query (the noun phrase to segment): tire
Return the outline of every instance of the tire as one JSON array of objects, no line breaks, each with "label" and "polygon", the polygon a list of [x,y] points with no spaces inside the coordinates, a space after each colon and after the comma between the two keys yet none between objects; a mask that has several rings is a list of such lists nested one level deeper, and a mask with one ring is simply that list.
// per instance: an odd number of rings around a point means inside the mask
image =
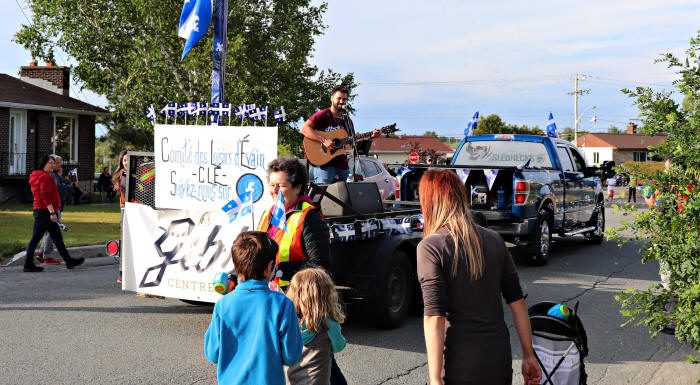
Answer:
[{"label": "tire", "polygon": [[415,276],[408,259],[408,255],[402,251],[395,251],[390,260],[383,276],[380,282],[381,286],[380,296],[370,301],[368,314],[371,319],[372,323],[381,328],[388,329],[398,327],[411,309],[415,290]]},{"label": "tire", "polygon": [[605,210],[603,202],[599,201],[596,205],[596,208],[592,217],[589,223],[590,226],[594,226],[597,228],[591,232],[587,233],[586,237],[587,243],[597,245],[602,243],[604,239],[605,221]]},{"label": "tire", "polygon": [[552,221],[552,215],[546,210],[543,209],[538,213],[536,231],[532,238],[532,244],[527,248],[530,255],[530,262],[534,265],[542,266],[547,263],[551,251]]}]

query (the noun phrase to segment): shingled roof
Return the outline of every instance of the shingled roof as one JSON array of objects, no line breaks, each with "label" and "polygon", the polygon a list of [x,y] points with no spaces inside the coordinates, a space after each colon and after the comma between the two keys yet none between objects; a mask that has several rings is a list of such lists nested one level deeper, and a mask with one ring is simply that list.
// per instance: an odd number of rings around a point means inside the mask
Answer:
[{"label": "shingled roof", "polygon": [[109,113],[107,110],[81,101],[76,99],[53,92],[31,84],[6,74],[0,74],[0,107],[52,111],[70,113],[75,113],[85,115],[105,115]]},{"label": "shingled roof", "polygon": [[631,150],[646,149],[650,146],[657,146],[662,142],[666,140],[667,135],[663,134],[659,135],[651,136],[639,134],[620,134],[598,133],[589,133],[577,138],[577,147],[610,147],[614,149],[625,150]]},{"label": "shingled roof", "polygon": [[455,150],[448,146],[434,136],[406,136],[389,137],[381,136],[374,139],[370,148],[370,152],[391,153],[409,153],[409,142],[414,142],[418,143],[419,147],[425,150],[432,149],[439,153],[451,153]]}]

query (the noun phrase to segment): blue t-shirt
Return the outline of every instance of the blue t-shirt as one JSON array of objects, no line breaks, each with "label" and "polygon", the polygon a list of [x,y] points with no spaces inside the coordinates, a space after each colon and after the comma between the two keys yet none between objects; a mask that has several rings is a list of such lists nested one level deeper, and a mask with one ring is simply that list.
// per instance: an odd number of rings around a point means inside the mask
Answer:
[{"label": "blue t-shirt", "polygon": [[233,291],[222,298],[215,305],[210,325],[204,336],[204,349],[207,359],[217,365],[217,379],[220,384],[286,384],[282,365],[292,365],[301,359],[302,341],[294,305],[284,294],[271,291],[266,281],[249,279],[239,283]]}]

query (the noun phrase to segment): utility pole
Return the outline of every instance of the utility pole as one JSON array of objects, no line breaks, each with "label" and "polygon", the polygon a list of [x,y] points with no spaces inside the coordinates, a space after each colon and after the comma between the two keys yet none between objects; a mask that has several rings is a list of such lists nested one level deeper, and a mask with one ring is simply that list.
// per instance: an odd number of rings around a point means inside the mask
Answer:
[{"label": "utility pole", "polygon": [[574,95],[574,138],[573,142],[577,147],[578,127],[579,122],[578,107],[578,96],[582,94],[586,94],[591,91],[588,89],[582,89],[584,90],[579,89],[579,80],[585,80],[587,76],[583,75],[576,74],[574,80],[574,91],[566,94]]}]

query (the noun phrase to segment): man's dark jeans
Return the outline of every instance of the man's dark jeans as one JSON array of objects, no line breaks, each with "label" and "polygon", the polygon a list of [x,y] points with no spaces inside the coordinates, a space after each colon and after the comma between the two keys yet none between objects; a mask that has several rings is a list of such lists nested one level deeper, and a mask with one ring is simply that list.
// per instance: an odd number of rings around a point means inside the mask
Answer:
[{"label": "man's dark jeans", "polygon": [[65,246],[60,228],[57,223],[51,221],[49,210],[44,210],[34,209],[33,212],[34,220],[34,224],[32,237],[28,245],[25,260],[25,264],[33,263],[34,252],[38,244],[45,232],[49,233],[60,255],[66,262],[72,259],[71,258]]}]

